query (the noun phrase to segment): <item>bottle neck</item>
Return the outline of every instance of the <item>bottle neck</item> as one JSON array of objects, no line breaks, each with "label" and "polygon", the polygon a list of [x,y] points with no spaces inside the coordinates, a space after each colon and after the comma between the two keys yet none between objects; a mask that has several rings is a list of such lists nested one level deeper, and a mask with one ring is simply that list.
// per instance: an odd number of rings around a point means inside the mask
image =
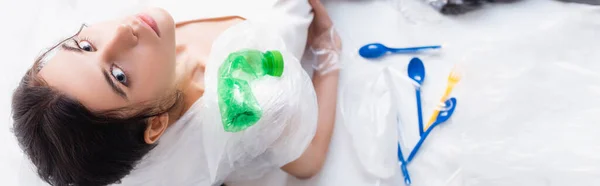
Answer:
[{"label": "bottle neck", "polygon": [[279,77],[282,75],[284,67],[284,63],[283,58],[280,52],[276,51],[272,50],[274,51],[267,51],[264,55],[265,59],[266,59],[263,63],[263,68],[267,74],[272,76]]}]

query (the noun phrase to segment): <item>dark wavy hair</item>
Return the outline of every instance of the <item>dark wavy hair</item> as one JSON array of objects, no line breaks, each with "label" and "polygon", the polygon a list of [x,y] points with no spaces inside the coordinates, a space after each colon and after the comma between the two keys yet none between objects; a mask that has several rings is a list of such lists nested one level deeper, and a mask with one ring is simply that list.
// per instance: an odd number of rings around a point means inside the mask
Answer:
[{"label": "dark wavy hair", "polygon": [[[144,132],[147,128],[148,118],[165,113],[173,108],[181,101],[182,95],[178,92],[172,96],[147,105],[142,109],[130,109],[136,112],[125,117],[124,112],[128,108],[123,108],[97,113],[92,112],[78,101],[48,85],[42,78],[37,75],[42,66],[41,64],[47,54],[65,41],[63,41],[38,58],[31,69],[25,74],[13,95],[12,104],[13,131],[21,148],[35,166],[39,177],[51,185],[60,186],[99,186],[117,183],[133,169],[138,161],[144,157],[157,144],[147,144],[144,139]],[[161,109],[158,105],[164,105]]]}]

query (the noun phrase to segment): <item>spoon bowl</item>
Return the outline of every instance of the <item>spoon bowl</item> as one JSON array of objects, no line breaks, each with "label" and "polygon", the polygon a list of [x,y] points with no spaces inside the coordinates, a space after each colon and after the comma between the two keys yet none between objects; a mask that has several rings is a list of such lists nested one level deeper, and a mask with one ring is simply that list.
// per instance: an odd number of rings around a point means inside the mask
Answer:
[{"label": "spoon bowl", "polygon": [[408,76],[420,85],[422,84],[425,79],[426,71],[425,73],[425,68],[423,63],[420,59],[415,57],[410,60],[407,71],[408,72]]},{"label": "spoon bowl", "polygon": [[389,49],[384,45],[380,43],[372,43],[364,46],[359,49],[359,53],[362,57],[371,59],[374,58],[378,58],[384,55],[388,52]]},{"label": "spoon bowl", "polygon": [[455,109],[457,101],[456,102],[456,98],[452,97],[445,102],[445,109],[438,114],[438,117],[434,123],[436,125],[440,124],[448,120],[452,115]]}]

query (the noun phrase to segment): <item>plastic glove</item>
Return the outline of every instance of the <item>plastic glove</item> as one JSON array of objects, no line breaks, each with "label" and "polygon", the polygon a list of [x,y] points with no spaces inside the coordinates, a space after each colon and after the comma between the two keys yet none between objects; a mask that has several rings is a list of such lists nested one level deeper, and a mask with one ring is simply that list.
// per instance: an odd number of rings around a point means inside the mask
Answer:
[{"label": "plastic glove", "polygon": [[340,62],[341,46],[341,40],[333,25],[324,32],[318,35],[312,39],[310,43],[309,50],[313,55],[313,67],[315,71],[320,75],[324,75],[335,70],[339,70],[341,66]]},{"label": "plastic glove", "polygon": [[313,67],[318,75],[324,75],[330,72],[335,71],[340,69],[341,40],[337,32],[334,28],[333,23],[324,6],[319,0],[309,0],[309,2],[313,8],[314,18],[309,28],[307,45],[313,56]]}]

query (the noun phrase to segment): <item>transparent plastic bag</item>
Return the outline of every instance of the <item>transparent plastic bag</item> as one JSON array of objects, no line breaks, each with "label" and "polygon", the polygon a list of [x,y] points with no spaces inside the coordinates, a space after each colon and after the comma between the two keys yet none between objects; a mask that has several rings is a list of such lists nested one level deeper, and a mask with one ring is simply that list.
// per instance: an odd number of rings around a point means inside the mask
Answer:
[{"label": "transparent plastic bag", "polygon": [[[312,139],[316,130],[317,118],[317,109],[316,95],[310,78],[301,66],[300,62],[288,51],[278,32],[268,23],[245,21],[227,30],[214,43],[205,74],[205,82],[206,88],[203,97],[203,117],[204,121],[203,140],[210,175],[213,183],[225,180],[234,181],[258,178],[274,168],[278,168],[298,158],[304,151]],[[284,70],[281,77],[267,76],[252,82],[251,87],[255,97],[263,111],[263,115],[256,124],[242,131],[234,133],[226,132],[223,127],[220,116],[217,93],[217,83],[218,69],[230,53],[242,49],[254,49],[263,51],[272,50],[280,51],[284,60]]]},{"label": "transparent plastic bag", "polygon": [[378,178],[388,178],[394,175],[398,169],[398,160],[396,156],[398,139],[397,124],[398,120],[397,105],[398,103],[394,89],[394,83],[388,68],[384,68],[377,71],[372,71],[362,74],[356,74],[354,79],[350,80],[342,89],[340,105],[340,111],[343,118],[343,122],[348,130],[352,139],[353,146],[361,163],[367,172]]}]

